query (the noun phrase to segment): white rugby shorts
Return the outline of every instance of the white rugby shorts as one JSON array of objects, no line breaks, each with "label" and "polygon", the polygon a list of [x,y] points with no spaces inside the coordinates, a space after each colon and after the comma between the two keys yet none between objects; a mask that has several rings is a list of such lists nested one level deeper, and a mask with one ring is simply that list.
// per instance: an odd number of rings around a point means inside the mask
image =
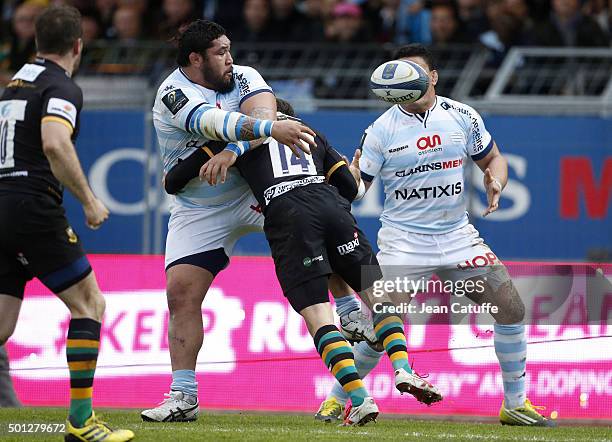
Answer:
[{"label": "white rugby shorts", "polygon": [[239,238],[251,232],[262,232],[264,219],[259,209],[259,204],[251,192],[247,191],[239,198],[227,204],[211,207],[190,208],[178,205],[174,206],[169,220],[165,256],[165,267],[179,259],[192,255],[220,248],[224,249],[227,256],[231,256],[234,245]]},{"label": "white rugby shorts", "polygon": [[380,230],[378,236],[378,244],[379,250],[377,257],[385,279],[404,277],[416,280],[422,279],[429,280],[434,273],[444,280],[459,281],[489,273],[493,266],[498,266],[503,264],[486,244],[473,225],[469,224],[461,228],[444,234],[424,234],[403,231],[391,226],[383,226]]}]

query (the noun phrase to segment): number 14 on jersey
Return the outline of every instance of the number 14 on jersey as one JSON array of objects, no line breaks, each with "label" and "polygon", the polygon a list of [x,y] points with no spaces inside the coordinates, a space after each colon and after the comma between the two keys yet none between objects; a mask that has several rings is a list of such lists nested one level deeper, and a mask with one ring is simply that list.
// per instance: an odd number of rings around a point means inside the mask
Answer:
[{"label": "number 14 on jersey", "polygon": [[269,144],[270,159],[273,167],[274,177],[278,178],[282,177],[302,175],[316,175],[317,172],[311,155],[306,154],[302,152],[299,158],[286,146],[275,141],[271,141]]}]

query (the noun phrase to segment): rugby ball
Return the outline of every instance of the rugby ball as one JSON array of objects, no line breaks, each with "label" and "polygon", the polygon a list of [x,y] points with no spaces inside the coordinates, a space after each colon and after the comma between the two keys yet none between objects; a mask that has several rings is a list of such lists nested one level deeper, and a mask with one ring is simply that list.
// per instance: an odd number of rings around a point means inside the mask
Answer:
[{"label": "rugby ball", "polygon": [[420,99],[426,92],[429,87],[430,81],[428,74],[422,67],[413,62],[405,60],[394,60],[384,63],[376,68],[372,74],[370,80],[370,87],[373,93],[383,100],[392,103],[411,103]]}]

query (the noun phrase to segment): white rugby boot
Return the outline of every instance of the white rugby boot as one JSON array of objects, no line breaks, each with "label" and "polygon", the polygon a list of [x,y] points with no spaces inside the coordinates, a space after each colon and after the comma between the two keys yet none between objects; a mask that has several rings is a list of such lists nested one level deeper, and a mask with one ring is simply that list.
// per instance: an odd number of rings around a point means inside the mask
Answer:
[{"label": "white rugby boot", "polygon": [[185,422],[194,421],[198,418],[199,410],[199,401],[195,398],[178,391],[171,391],[168,393],[164,394],[165,398],[157,407],[145,410],[141,412],[141,417],[143,421],[152,422]]},{"label": "white rugby boot", "polygon": [[362,426],[370,422],[375,421],[379,414],[379,410],[373,398],[371,397],[366,397],[361,405],[356,407],[350,406],[346,409],[344,422],[343,426]]},{"label": "white rugby boot", "polygon": [[397,389],[402,393],[408,393],[412,395],[420,402],[430,405],[443,399],[439,389],[415,373],[409,373],[402,368],[395,371],[395,384]]}]

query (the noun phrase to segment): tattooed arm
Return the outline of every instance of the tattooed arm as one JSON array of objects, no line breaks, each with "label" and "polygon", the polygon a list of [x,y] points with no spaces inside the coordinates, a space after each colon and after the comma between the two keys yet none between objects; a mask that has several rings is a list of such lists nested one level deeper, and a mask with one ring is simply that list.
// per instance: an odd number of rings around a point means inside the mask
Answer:
[{"label": "tattooed arm", "polygon": [[249,141],[259,139],[259,138],[272,136],[274,123],[272,120],[261,120],[247,116],[238,112],[227,112],[205,103],[198,107],[187,120],[186,125],[188,132],[204,136],[212,140],[225,141]]},{"label": "tattooed arm", "polygon": [[[277,110],[276,99],[272,92],[261,92],[244,100],[240,106],[241,113],[257,119],[266,120],[276,120]],[[265,140],[264,138],[258,140],[250,141],[249,145],[249,149],[252,149],[261,146]]]}]

